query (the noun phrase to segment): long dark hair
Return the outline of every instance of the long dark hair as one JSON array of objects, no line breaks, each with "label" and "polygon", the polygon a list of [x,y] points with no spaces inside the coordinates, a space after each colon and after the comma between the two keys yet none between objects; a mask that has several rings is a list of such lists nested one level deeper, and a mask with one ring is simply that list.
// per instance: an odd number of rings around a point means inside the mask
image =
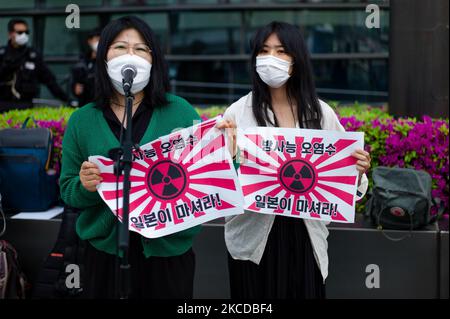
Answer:
[{"label": "long dark hair", "polygon": [[271,34],[276,34],[284,48],[285,52],[293,58],[292,72],[290,77],[286,84],[287,96],[290,104],[297,103],[297,117],[301,128],[310,128],[321,129],[321,124],[322,114],[319,100],[317,96],[313,77],[312,64],[305,42],[298,28],[287,23],[279,22],[275,21],[258,30],[253,39],[251,45],[253,49],[251,60],[252,70],[252,107],[254,116],[259,126],[266,126],[267,122],[274,126],[278,126],[278,120],[274,117],[275,123],[272,122],[268,115],[268,109],[272,109],[271,94],[268,86],[261,79],[256,71],[256,58],[263,48],[265,42]]},{"label": "long dark hair", "polygon": [[133,16],[127,16],[116,20],[111,21],[103,30],[100,37],[96,59],[96,103],[97,107],[102,108],[108,107],[110,98],[113,96],[114,89],[109,78],[107,71],[106,61],[108,49],[120,32],[129,29],[135,29],[140,33],[146,43],[152,50],[152,63],[151,76],[148,84],[144,89],[144,104],[151,107],[167,105],[166,93],[169,89],[169,84],[167,72],[167,65],[160,48],[155,35],[151,28],[142,20]]}]

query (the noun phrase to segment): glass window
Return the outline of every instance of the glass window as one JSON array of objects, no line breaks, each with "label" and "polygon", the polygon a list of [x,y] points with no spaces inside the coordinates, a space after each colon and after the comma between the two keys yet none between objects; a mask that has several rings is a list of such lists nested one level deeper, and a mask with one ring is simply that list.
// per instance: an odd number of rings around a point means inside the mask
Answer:
[{"label": "glass window", "polygon": [[64,8],[71,3],[73,3],[79,6],[80,7],[86,7],[99,6],[103,4],[103,0],[77,0],[73,2],[68,1],[54,0],[44,0],[44,6],[48,8],[60,7],[64,7]]},{"label": "glass window", "polygon": [[65,23],[66,16],[49,16],[45,18],[44,40],[43,51],[45,56],[69,56],[78,55],[87,49],[87,37],[90,31],[99,26],[99,17],[96,15],[82,15],[80,19],[80,29],[75,28],[71,29],[66,28]]},{"label": "glass window", "polygon": [[16,0],[14,1],[0,1],[0,9],[17,9],[30,8],[34,8],[35,6],[35,1],[29,0]]},{"label": "glass window", "polygon": [[[70,72],[73,65],[70,63],[47,63],[48,67],[56,78],[57,82],[60,86],[66,93],[70,93]],[[47,88],[46,86],[41,84],[40,89],[40,93],[39,97],[43,99],[56,99]]]},{"label": "glass window", "polygon": [[[172,83],[172,91],[178,95],[183,96],[192,103],[199,105],[214,104],[221,104],[228,105],[249,92],[251,81],[250,66],[249,62],[207,61],[187,61],[170,63],[169,73]],[[377,60],[314,60],[313,64],[318,94],[324,100],[338,100],[344,102],[386,102],[388,98],[388,61],[383,59]]]},{"label": "glass window", "polygon": [[248,28],[246,34],[246,52],[250,52],[250,48],[249,43],[257,29],[264,26],[272,21],[280,21],[298,25],[301,29],[309,49],[311,53],[359,53],[388,52],[389,46],[388,40],[389,36],[389,13],[383,9],[380,15],[380,29],[368,29],[365,25],[365,21],[368,14],[364,11],[354,10],[342,11],[302,10],[300,11],[250,11],[246,13]]},{"label": "glass window", "polygon": [[238,54],[240,51],[240,37],[241,15],[237,12],[227,12],[223,13],[213,12],[181,12],[171,14],[171,54],[192,54],[196,55],[203,54]]},{"label": "glass window", "polygon": [[[349,3],[359,4],[363,3],[372,4],[388,4],[389,0],[302,0],[304,1],[296,0],[216,0],[216,1],[236,4],[237,3],[247,4],[256,3],[282,4],[297,4],[301,3],[324,4]],[[191,0],[194,1],[196,0]]]},{"label": "glass window", "polygon": [[143,14],[126,13],[122,14],[115,14],[111,16],[111,20],[118,19],[118,18],[130,15],[136,16],[141,19],[145,21],[152,29],[155,33],[162,50],[164,54],[167,52],[168,40],[168,18],[166,13],[153,13]]},{"label": "glass window", "polygon": [[171,88],[174,93],[183,97],[192,103],[197,105],[218,104],[229,105],[244,95],[248,93],[250,89],[249,72],[249,66],[247,62],[209,61],[188,61],[184,62],[170,62],[169,73],[171,80]]},{"label": "glass window", "polygon": [[317,91],[321,97],[328,99],[351,102],[357,101],[362,102],[384,102],[388,100],[387,91],[388,93],[388,60],[358,60],[317,60],[313,62]]},{"label": "glass window", "polygon": [[[135,6],[150,5],[154,6],[163,5],[203,5],[226,4],[259,4],[298,4],[301,0],[111,0],[111,5],[116,6]],[[366,2],[367,3],[384,4],[388,1],[385,0],[304,0],[300,2],[307,3],[331,3],[329,4],[338,3],[353,3],[358,4]],[[59,0],[52,0],[57,1]]]},{"label": "glass window", "polygon": [[152,6],[171,5],[175,4],[179,1],[177,0],[111,0],[111,5],[114,6],[135,6],[140,5],[138,6],[147,5]]},{"label": "glass window", "polygon": [[178,0],[177,3],[181,5],[193,5],[191,4],[198,5],[200,4],[205,5],[224,4],[230,3],[230,1],[228,0]]}]

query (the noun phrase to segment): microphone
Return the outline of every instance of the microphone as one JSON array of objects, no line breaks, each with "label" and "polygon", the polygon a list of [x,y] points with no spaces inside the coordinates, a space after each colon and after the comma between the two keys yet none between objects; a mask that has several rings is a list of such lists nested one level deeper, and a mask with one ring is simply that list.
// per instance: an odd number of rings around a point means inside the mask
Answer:
[{"label": "microphone", "polygon": [[133,84],[133,79],[136,77],[137,73],[137,69],[134,65],[128,64],[127,64],[122,67],[121,72],[123,78],[122,82],[124,91],[126,93],[130,91]]}]

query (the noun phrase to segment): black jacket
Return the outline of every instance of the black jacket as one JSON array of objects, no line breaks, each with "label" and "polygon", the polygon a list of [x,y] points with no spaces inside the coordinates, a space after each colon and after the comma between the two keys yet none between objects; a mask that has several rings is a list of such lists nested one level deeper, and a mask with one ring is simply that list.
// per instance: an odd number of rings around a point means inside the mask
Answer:
[{"label": "black jacket", "polygon": [[[95,59],[90,58],[88,54],[86,57],[81,57],[79,61],[72,69],[72,81],[71,85],[73,94],[76,98],[80,107],[88,103],[93,101],[95,97]],[[83,93],[80,95],[76,95],[74,89],[76,83],[82,84],[84,87]]]},{"label": "black jacket", "polygon": [[63,91],[57,83],[55,77],[45,64],[41,56],[34,49],[25,46],[14,49],[9,41],[8,46],[0,47],[0,101],[23,102],[29,102],[39,94],[39,83],[45,84],[53,95],[57,98],[65,102],[68,100],[67,94]]}]

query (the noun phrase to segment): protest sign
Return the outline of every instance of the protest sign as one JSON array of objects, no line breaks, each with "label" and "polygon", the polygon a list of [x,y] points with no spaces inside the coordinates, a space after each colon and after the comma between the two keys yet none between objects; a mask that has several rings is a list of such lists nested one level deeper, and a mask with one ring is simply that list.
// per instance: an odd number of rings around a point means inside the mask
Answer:
[{"label": "protest sign", "polygon": [[241,151],[242,163],[239,169],[239,177],[245,199],[245,209],[261,213],[345,223],[354,223],[355,203],[358,179],[358,172],[356,168],[357,159],[350,154],[357,149],[363,149],[364,134],[360,132],[344,132],[321,130],[257,127],[238,131],[238,145]]},{"label": "protest sign", "polygon": [[[141,146],[139,150],[134,150],[131,174],[130,205],[129,221],[131,230],[139,233],[143,236],[150,238],[160,237],[184,230],[217,218],[242,213],[243,199],[242,193],[231,157],[227,149],[223,132],[215,127],[219,117],[213,119],[173,133]],[[113,171],[113,161],[103,156],[92,156],[88,159],[99,166],[103,180],[97,189],[102,198],[112,211],[121,219],[122,215],[123,175],[118,180]]]}]

